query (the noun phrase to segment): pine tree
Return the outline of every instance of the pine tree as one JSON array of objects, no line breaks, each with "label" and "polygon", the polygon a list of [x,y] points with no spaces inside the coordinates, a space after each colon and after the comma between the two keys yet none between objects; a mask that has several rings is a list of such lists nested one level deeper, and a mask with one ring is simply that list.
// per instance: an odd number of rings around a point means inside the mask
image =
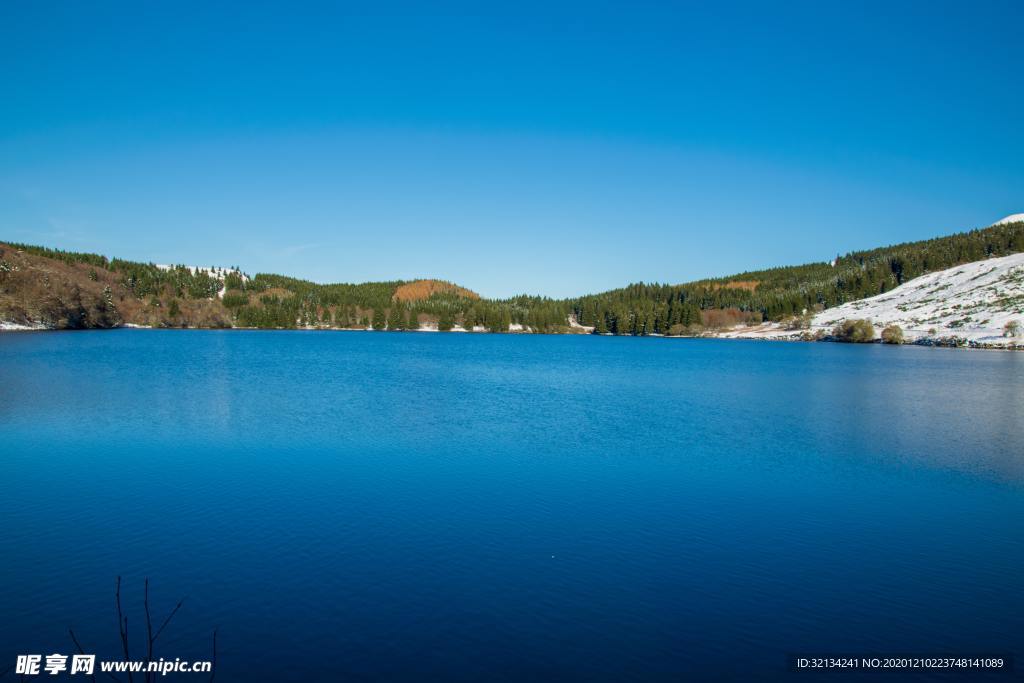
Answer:
[{"label": "pine tree", "polygon": [[396,303],[391,306],[387,320],[387,330],[400,331],[405,329],[406,325],[405,320],[406,320],[405,313],[401,307]]},{"label": "pine tree", "polygon": [[439,316],[438,325],[438,331],[450,331],[454,326],[454,322],[451,313],[446,307]]},{"label": "pine tree", "polygon": [[383,330],[386,326],[386,321],[383,308],[379,308],[372,311],[372,328],[375,330]]}]

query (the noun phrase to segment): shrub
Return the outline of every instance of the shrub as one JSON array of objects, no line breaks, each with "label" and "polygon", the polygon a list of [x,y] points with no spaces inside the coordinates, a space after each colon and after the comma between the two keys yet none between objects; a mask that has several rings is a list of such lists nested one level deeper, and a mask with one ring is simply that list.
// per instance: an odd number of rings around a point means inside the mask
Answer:
[{"label": "shrub", "polygon": [[696,324],[684,325],[686,324],[678,323],[671,326],[668,331],[668,336],[698,336],[702,330],[701,326]]},{"label": "shrub", "polygon": [[872,342],[874,338],[874,329],[870,321],[862,319],[851,319],[840,322],[833,330],[832,336],[836,341],[852,343],[865,343]]},{"label": "shrub", "polygon": [[758,311],[743,311],[737,308],[726,308],[724,309],[706,309],[701,311],[701,323],[704,327],[712,329],[718,329],[731,328],[741,324],[760,324],[762,321],[762,314]]},{"label": "shrub", "polygon": [[881,339],[883,343],[890,344],[900,344],[904,343],[904,334],[902,328],[898,325],[889,325],[881,332]]},{"label": "shrub", "polygon": [[1004,336],[1009,337],[1015,337],[1020,335],[1021,325],[1019,321],[1015,320],[1010,320],[1005,324],[1004,329]]},{"label": "shrub", "polygon": [[781,323],[784,329],[788,331],[806,330],[810,329],[814,314],[806,311],[798,316],[793,316],[781,319]]}]

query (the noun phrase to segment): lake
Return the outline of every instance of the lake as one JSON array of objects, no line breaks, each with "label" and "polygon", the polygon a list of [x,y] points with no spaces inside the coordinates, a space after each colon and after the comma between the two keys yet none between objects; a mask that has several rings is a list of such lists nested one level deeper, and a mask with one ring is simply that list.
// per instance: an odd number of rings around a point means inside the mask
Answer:
[{"label": "lake", "polygon": [[786,674],[787,654],[805,652],[1023,652],[1024,618],[1024,354],[923,348],[686,339],[342,332],[117,330],[108,332],[0,334],[0,671],[22,653],[73,652],[66,629],[72,625],[87,653],[120,656],[113,587],[119,574],[134,652],[142,659],[142,581],[149,576],[154,622],[188,597],[157,644],[158,657],[208,660],[217,627],[217,681],[402,680],[762,680]]}]

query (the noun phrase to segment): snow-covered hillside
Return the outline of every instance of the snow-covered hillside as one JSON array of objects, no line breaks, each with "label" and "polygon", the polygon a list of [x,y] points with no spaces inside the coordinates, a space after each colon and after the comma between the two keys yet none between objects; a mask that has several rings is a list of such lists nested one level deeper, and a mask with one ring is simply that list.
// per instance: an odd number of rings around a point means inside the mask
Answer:
[{"label": "snow-covered hillside", "polygon": [[[887,325],[901,326],[906,342],[995,346],[1024,345],[1024,253],[969,263],[918,277],[886,293],[828,309],[813,317],[810,330],[792,330],[774,323],[730,330],[717,335],[732,338],[795,339],[827,335],[841,321],[851,319],[867,319],[874,325],[876,338]],[[1015,337],[1004,336],[1005,326],[1011,320],[1019,321],[1022,332]]]},{"label": "snow-covered hillside", "polygon": [[1024,342],[1024,337],[1013,340],[1003,336],[1005,323],[1016,319],[1024,328],[1024,253],[969,263],[915,278],[886,293],[826,310],[813,318],[812,328],[829,330],[842,320],[856,318],[870,319],[878,334],[886,325],[900,325],[908,341],[924,338],[958,337],[966,340],[990,344],[1003,344],[1011,341]]}]

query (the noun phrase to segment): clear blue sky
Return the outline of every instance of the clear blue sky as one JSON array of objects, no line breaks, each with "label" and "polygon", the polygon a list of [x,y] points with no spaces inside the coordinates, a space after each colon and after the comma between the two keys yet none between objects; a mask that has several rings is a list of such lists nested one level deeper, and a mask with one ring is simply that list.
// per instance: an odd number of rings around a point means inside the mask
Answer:
[{"label": "clear blue sky", "polygon": [[765,266],[824,260],[839,252],[955,232],[1024,211],[1024,2],[1011,2],[544,3],[204,3],[4,2],[0,8],[0,238],[145,260],[242,266],[247,272],[272,271],[325,282],[424,277],[449,278],[493,297],[525,292],[567,297],[642,281],[678,282]]}]

